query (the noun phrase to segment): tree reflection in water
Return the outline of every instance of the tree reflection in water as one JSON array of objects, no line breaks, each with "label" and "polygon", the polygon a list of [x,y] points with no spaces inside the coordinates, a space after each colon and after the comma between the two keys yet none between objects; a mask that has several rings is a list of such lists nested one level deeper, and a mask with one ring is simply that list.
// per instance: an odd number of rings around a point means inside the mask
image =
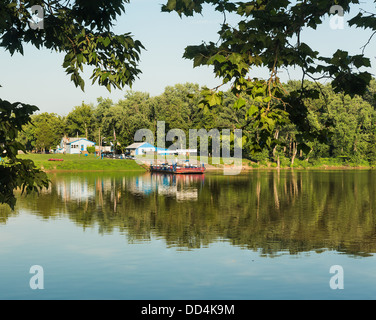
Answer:
[{"label": "tree reflection in water", "polygon": [[375,207],[376,173],[372,171],[297,171],[291,170],[275,171],[253,171],[247,174],[235,176],[224,176],[220,174],[190,175],[185,176],[156,174],[100,174],[96,173],[78,174],[56,174],[51,176],[52,187],[38,196],[19,197],[15,213],[5,207],[0,207],[0,223],[6,223],[9,216],[16,215],[21,211],[27,211],[37,215],[44,219],[55,219],[68,217],[83,229],[97,225],[100,233],[111,233],[117,230],[124,233],[129,241],[135,242],[148,240],[153,236],[165,239],[167,246],[182,249],[198,248],[217,241],[228,241],[237,246],[258,251],[263,255],[273,256],[286,253],[293,254],[306,251],[335,250],[349,254],[366,256],[376,252]]}]

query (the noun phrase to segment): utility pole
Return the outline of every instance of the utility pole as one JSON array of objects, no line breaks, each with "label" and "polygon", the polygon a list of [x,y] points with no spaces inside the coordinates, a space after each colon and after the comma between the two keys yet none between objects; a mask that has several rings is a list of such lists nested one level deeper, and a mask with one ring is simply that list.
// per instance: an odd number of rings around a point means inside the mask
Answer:
[{"label": "utility pole", "polygon": [[116,137],[115,126],[114,129],[114,139],[113,154],[113,155],[115,159],[116,151],[116,145],[117,145],[116,141]]},{"label": "utility pole", "polygon": [[101,129],[99,126],[99,156],[101,159]]}]

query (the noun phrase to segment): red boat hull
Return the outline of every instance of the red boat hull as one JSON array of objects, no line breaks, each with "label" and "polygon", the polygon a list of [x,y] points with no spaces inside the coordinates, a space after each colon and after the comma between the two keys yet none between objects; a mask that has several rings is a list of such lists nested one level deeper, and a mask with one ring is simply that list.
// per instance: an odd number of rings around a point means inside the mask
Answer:
[{"label": "red boat hull", "polygon": [[174,172],[174,173],[179,174],[187,174],[196,173],[201,174],[205,172],[205,168],[201,167],[199,168],[177,168]]}]

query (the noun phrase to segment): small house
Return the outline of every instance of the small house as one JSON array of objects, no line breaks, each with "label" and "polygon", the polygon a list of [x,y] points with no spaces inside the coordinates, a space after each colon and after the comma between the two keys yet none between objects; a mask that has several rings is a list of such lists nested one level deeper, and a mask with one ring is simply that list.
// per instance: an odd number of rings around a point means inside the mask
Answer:
[{"label": "small house", "polygon": [[154,146],[146,142],[141,142],[139,143],[134,143],[126,147],[126,154],[131,156],[144,155],[142,154],[154,153],[156,149]]},{"label": "small house", "polygon": [[85,138],[77,138],[79,137],[73,138],[63,137],[57,151],[59,153],[75,154],[79,154],[83,153],[87,151],[87,147],[91,147],[95,146],[96,143],[89,140]]}]

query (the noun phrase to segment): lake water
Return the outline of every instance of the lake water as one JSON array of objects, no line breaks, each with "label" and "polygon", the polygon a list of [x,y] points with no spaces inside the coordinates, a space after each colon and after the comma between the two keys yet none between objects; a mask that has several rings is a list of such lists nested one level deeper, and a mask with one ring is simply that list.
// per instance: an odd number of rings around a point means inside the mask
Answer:
[{"label": "lake water", "polygon": [[[178,176],[149,174],[99,173],[51,174],[52,187],[38,196],[19,196],[15,212],[4,207],[0,207],[0,299],[135,299],[184,300],[211,299],[240,300],[263,299],[376,299],[376,172],[367,170],[329,171],[257,171],[235,176],[210,173],[200,176]],[[31,290],[30,281],[34,274],[29,271],[34,264],[43,267],[43,290]],[[343,283],[343,289],[332,289],[333,276],[338,284]],[[330,273],[331,266],[340,266],[340,273]]]}]

